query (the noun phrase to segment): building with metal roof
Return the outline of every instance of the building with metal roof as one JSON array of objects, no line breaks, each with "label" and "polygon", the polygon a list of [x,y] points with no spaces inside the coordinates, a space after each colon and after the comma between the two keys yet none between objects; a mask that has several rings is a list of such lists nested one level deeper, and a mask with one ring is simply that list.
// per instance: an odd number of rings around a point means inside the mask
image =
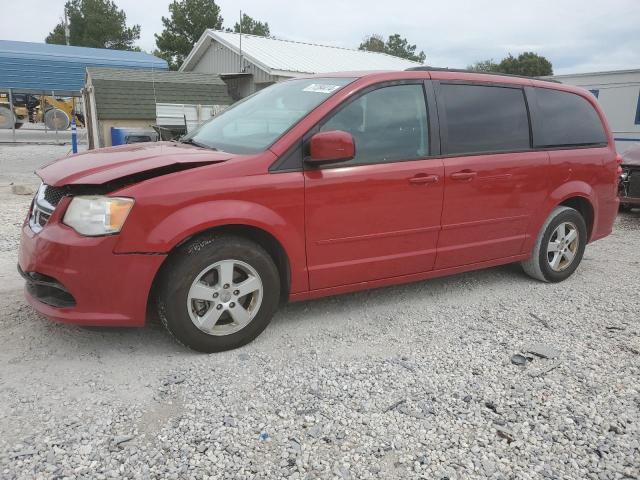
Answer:
[{"label": "building with metal roof", "polygon": [[88,67],[86,71],[86,78],[83,93],[86,122],[88,129],[90,148],[112,145],[110,132],[112,127],[150,128],[159,123],[159,117],[165,112],[177,115],[177,124],[183,124],[192,119],[182,116],[191,112],[195,114],[194,123],[202,123],[214,113],[233,103],[225,83],[219,75],[198,73],[133,69],[121,69]]},{"label": "building with metal roof", "polygon": [[382,53],[315,44],[214,30],[209,29],[205,31],[184,62],[179,70],[197,72],[222,74],[232,90],[236,87],[241,97],[281,80],[307,74],[324,73],[341,71],[384,70],[402,70],[412,67],[420,66],[420,63]]},{"label": "building with metal roof", "polygon": [[78,95],[84,84],[86,68],[96,66],[104,67],[167,70],[167,62],[152,55],[142,52],[125,51],[17,41],[0,40],[0,90],[12,89],[16,92],[49,93],[53,91],[57,95]]}]

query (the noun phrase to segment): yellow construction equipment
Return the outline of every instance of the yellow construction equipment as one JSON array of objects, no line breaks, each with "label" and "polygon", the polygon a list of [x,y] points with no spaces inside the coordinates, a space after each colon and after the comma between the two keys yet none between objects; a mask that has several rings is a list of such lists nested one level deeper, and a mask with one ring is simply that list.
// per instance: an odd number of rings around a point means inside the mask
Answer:
[{"label": "yellow construction equipment", "polygon": [[79,127],[84,127],[84,117],[79,110],[74,97],[68,98],[59,98],[51,96],[38,96],[30,94],[13,94],[13,113],[9,104],[9,95],[5,93],[0,93],[0,129],[20,128],[25,123],[44,123],[47,129],[56,130],[67,130],[71,123],[71,119],[75,117],[76,123]]},{"label": "yellow construction equipment", "polygon": [[9,129],[22,127],[23,123],[28,122],[28,110],[26,106],[18,106],[14,100],[14,103],[13,113],[9,103],[9,95],[6,93],[0,93],[0,129]]}]

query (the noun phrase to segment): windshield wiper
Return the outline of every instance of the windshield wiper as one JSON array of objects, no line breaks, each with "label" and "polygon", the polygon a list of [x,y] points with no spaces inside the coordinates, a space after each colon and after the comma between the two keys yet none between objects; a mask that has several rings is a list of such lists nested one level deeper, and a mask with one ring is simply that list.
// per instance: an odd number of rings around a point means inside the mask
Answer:
[{"label": "windshield wiper", "polygon": [[199,142],[198,142],[192,138],[187,139],[183,140],[178,140],[178,143],[189,144],[202,148],[204,148],[209,149],[214,151],[218,150],[218,149],[209,145]]}]

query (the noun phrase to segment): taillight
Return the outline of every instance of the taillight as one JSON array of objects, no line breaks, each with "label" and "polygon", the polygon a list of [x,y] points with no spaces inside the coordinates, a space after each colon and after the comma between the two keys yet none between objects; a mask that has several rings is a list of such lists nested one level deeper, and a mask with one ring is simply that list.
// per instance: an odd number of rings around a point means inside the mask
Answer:
[{"label": "taillight", "polygon": [[621,165],[623,161],[623,159],[621,155],[619,154],[617,154],[615,159],[617,164],[617,168],[616,172],[617,176],[620,176],[622,173],[622,169]]}]

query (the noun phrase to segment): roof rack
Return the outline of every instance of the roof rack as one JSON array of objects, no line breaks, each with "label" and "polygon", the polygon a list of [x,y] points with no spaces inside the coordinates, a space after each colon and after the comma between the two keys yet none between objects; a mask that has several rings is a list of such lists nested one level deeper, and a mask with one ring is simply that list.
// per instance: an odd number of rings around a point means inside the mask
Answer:
[{"label": "roof rack", "polygon": [[460,73],[481,74],[501,76],[510,77],[530,79],[555,83],[562,83],[559,81],[554,79],[550,79],[538,77],[530,77],[522,75],[509,74],[497,72],[476,71],[465,69],[456,69],[439,67],[423,66],[421,67],[411,67],[406,69],[405,71],[442,71]]}]

